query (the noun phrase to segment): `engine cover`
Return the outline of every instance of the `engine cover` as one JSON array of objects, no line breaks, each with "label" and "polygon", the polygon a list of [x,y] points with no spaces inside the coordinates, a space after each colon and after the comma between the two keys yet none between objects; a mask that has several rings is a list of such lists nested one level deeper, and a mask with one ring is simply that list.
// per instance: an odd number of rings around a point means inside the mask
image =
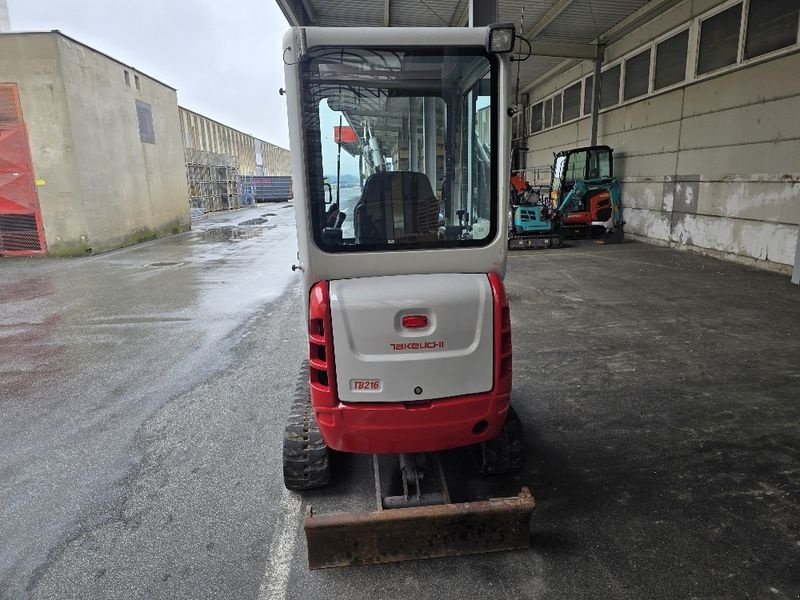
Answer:
[{"label": "engine cover", "polygon": [[426,274],[362,278],[330,281],[330,301],[338,398],[345,402],[415,402],[491,391],[493,383],[493,301],[488,277],[484,274]]}]

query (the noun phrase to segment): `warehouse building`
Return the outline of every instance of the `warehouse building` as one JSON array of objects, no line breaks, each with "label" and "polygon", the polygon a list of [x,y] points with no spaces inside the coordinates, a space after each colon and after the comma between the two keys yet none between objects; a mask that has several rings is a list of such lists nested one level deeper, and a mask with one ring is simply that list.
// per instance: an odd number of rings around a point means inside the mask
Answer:
[{"label": "warehouse building", "polygon": [[190,203],[192,207],[212,211],[239,208],[245,200],[242,188],[242,181],[253,176],[291,176],[290,154],[288,150],[249,135],[196,112],[180,107],[180,120],[185,156]]},{"label": "warehouse building", "polygon": [[[786,273],[799,261],[798,228],[800,221],[800,118],[800,89],[799,0],[547,0],[535,3],[504,0],[431,0],[412,11],[401,0],[365,0],[357,8],[315,0],[276,0],[292,25],[342,26],[467,26],[471,16],[481,23],[513,22],[530,45],[532,57],[519,65],[519,111],[512,121],[514,136],[513,166],[535,182],[548,184],[554,151],[605,143],[615,150],[615,173],[621,183],[626,235],[645,241],[690,250]],[[600,85],[592,86],[596,70]]]},{"label": "warehouse building", "polygon": [[290,175],[289,151],[178,106],[176,89],[57,31],[36,33],[0,33],[0,255],[30,254],[79,255],[101,252],[190,229],[190,205],[212,211],[242,206],[241,176]]},{"label": "warehouse building", "polygon": [[189,229],[190,222],[176,90],[134,69],[56,31],[45,33],[0,33],[0,253],[75,255],[103,251]]}]

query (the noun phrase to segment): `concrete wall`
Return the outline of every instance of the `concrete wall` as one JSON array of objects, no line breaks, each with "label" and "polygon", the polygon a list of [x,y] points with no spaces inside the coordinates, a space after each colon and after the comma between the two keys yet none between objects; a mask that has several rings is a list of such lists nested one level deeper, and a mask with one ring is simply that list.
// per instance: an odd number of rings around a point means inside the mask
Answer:
[{"label": "concrete wall", "polygon": [[[8,34],[0,36],[0,80],[18,81],[24,116],[29,133],[36,176],[46,184],[38,187],[49,254],[80,254],[107,250],[188,229],[190,221],[176,91],[102,54],[58,33],[37,34]],[[140,141],[136,106],[137,99],[152,105],[155,144]]]},{"label": "concrete wall", "polygon": [[[600,113],[598,142],[615,148],[615,167],[622,184],[626,231],[654,242],[696,249],[710,254],[788,272],[794,261],[800,219],[800,86],[800,53],[795,45],[794,49],[722,72],[717,76],[697,80]],[[721,3],[708,0],[687,1],[607,48],[605,63],[611,63]],[[531,136],[527,143],[531,150],[527,159],[529,167],[550,164],[554,150],[589,144],[591,120],[587,117]],[[531,90],[531,105],[591,73],[591,62],[580,63]]]},{"label": "concrete wall", "polygon": [[[101,251],[188,229],[190,225],[185,172],[176,92],[172,88],[61,35],[58,39],[78,170],[92,251]],[[145,143],[140,140],[136,99],[151,105],[155,143]]]}]

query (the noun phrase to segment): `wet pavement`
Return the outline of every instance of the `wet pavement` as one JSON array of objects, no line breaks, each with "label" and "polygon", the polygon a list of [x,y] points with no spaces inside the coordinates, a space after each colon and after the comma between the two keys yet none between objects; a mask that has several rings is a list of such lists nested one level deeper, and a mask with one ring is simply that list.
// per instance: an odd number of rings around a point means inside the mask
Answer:
[{"label": "wet pavement", "polygon": [[[469,479],[473,491],[487,494],[528,484],[538,496],[530,551],[308,572],[301,521],[310,502],[320,511],[370,509],[373,499],[367,457],[334,456],[332,487],[301,497],[282,488],[280,446],[283,426],[305,345],[297,279],[289,268],[296,253],[292,210],[278,204],[200,220],[193,232],[104,255],[74,260],[2,260],[0,271],[0,598],[525,598],[796,598],[800,593],[800,403],[800,292],[784,277],[681,252],[634,243],[603,247],[581,242],[561,250],[512,253],[506,281],[512,308],[515,377],[513,397],[527,436],[527,462],[522,474],[483,483]],[[446,455],[446,467],[465,463],[463,452]]]},{"label": "wet pavement", "polygon": [[[253,322],[298,279],[289,269],[296,252],[293,210],[289,204],[269,205],[207,217],[195,223],[193,232],[93,257],[74,259],[0,259],[0,498],[0,597],[18,598],[44,574],[43,566],[97,527],[107,526],[122,517],[129,485],[143,467],[142,427],[169,401],[202,384],[235,361],[249,364],[250,358],[232,352],[252,330]],[[258,223],[238,225],[254,218]]]}]

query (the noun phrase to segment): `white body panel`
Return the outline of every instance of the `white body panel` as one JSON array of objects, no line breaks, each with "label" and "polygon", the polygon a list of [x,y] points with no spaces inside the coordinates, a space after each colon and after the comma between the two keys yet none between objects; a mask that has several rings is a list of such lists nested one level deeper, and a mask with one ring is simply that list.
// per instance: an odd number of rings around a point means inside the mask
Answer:
[{"label": "white body panel", "polygon": [[386,48],[409,46],[484,46],[486,34],[485,28],[291,28],[283,40],[289,126],[298,241],[298,261],[303,273],[305,314],[308,315],[308,294],[311,287],[318,281],[396,275],[446,273],[496,273],[502,277],[506,271],[510,156],[510,125],[506,110],[512,101],[510,93],[512,76],[507,55],[499,55],[498,93],[497,154],[498,158],[496,187],[499,206],[496,236],[484,247],[379,252],[326,253],[314,244],[311,228],[303,130],[302,93],[297,64],[306,51],[317,46],[381,47]]},{"label": "white body panel", "polygon": [[[429,400],[491,391],[493,381],[493,306],[491,289],[486,274],[431,274],[336,280],[330,282],[330,298],[338,395],[344,402],[392,402]],[[429,326],[419,329],[402,328],[402,316],[425,315]]]}]

